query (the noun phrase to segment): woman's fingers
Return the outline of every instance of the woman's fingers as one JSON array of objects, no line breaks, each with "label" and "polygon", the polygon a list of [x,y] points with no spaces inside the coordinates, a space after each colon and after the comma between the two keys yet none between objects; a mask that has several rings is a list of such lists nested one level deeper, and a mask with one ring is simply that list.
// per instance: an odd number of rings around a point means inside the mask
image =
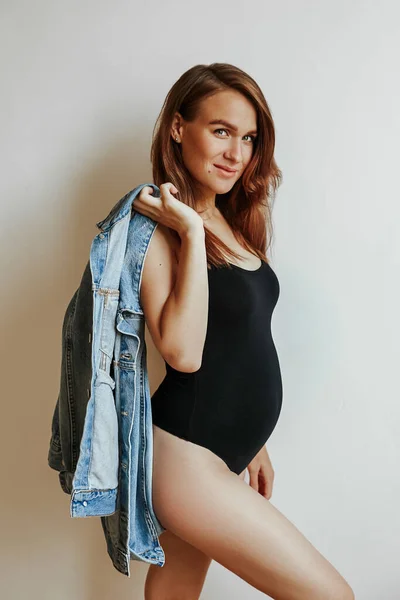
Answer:
[{"label": "woman's fingers", "polygon": [[201,226],[203,228],[203,221],[196,211],[180,200],[173,195],[178,193],[177,188],[170,182],[166,182],[159,186],[161,198],[155,197],[153,193],[153,188],[146,186],[142,189],[133,204],[133,209],[149,217],[167,227],[177,231],[179,235],[190,228]]}]

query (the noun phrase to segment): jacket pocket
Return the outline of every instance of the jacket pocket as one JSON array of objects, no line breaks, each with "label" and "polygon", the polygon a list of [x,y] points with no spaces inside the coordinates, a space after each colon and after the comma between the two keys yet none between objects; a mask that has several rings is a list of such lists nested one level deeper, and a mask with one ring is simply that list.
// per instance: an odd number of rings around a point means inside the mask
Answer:
[{"label": "jacket pocket", "polygon": [[121,367],[134,368],[136,365],[141,345],[141,340],[144,339],[144,321],[143,316],[129,309],[124,308],[118,311],[116,322],[116,329],[122,334],[120,347],[121,353],[118,359]]}]

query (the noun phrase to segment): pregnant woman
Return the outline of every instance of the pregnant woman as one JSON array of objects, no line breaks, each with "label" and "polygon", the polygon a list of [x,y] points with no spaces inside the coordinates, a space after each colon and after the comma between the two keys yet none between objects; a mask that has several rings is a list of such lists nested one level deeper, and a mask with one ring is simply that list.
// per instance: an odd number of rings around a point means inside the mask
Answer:
[{"label": "pregnant woman", "polygon": [[[275,134],[271,112],[260,88],[250,76],[231,64],[197,65],[183,74],[169,91],[156,125],[151,154],[154,183],[160,187],[161,198],[154,198],[151,187],[142,188],[133,208],[158,222],[148,248],[141,283],[141,301],[150,335],[166,363],[166,375],[152,397],[154,445],[153,462],[153,506],[165,530],[160,539],[166,558],[164,567],[149,566],[145,587],[145,600],[196,600],[200,595],[210,563],[213,559],[271,598],[283,600],[353,600],[353,591],[341,575],[271,502],[273,471],[265,445],[277,423],[282,407],[282,382],[278,358],[271,334],[271,318],[280,293],[278,278],[265,255],[271,240],[271,203],[282,174],[274,161]],[[250,485],[243,479],[248,468]]]}]

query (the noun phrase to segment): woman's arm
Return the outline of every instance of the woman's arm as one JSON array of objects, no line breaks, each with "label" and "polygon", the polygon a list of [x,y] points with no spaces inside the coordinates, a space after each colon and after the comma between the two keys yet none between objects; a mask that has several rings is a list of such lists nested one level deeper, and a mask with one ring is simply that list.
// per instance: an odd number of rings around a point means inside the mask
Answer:
[{"label": "woman's arm", "polygon": [[[178,249],[166,227],[158,224],[150,242],[143,269],[141,289],[141,300],[147,325],[155,345],[165,361],[175,369],[186,372],[193,372],[200,368],[207,327],[208,311],[208,284],[206,255],[204,239],[204,227],[200,225],[187,230],[180,235],[182,243]],[[175,252],[179,253],[178,259]]]}]

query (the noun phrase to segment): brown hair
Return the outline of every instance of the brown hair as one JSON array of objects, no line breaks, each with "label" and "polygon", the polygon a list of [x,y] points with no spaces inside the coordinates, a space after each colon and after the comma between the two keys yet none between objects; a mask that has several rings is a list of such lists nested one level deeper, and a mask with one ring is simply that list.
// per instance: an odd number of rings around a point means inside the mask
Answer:
[{"label": "brown hair", "polygon": [[[184,72],[168,92],[154,127],[151,149],[152,170],[154,183],[158,186],[166,182],[172,182],[179,191],[179,198],[196,211],[195,188],[193,180],[182,159],[181,146],[172,140],[171,129],[175,113],[179,112],[186,121],[194,121],[201,101],[219,91],[231,89],[241,92],[253,105],[257,114],[257,135],[251,160],[243,174],[228,193],[216,195],[215,204],[230,226],[239,244],[266,261],[266,253],[272,239],[271,205],[275,198],[275,193],[282,179],[282,174],[274,159],[275,137],[275,128],[269,107],[259,86],[247,73],[235,66],[225,63],[213,63],[209,65],[197,65]],[[240,258],[238,254],[232,250],[208,229],[205,224],[205,243],[208,262],[214,265],[227,265],[227,256]]]}]

